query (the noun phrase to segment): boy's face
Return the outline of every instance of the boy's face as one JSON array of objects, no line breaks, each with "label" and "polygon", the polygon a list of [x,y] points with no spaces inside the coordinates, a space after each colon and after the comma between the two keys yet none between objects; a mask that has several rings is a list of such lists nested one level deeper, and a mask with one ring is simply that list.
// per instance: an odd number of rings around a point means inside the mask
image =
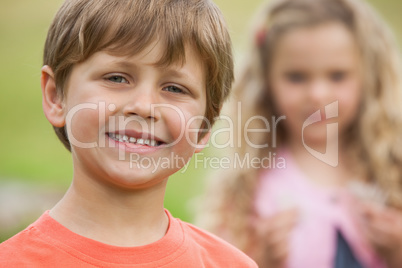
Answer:
[{"label": "boy's face", "polygon": [[74,66],[66,88],[67,95],[62,102],[64,121],[72,148],[75,177],[82,176],[98,180],[125,188],[139,188],[148,187],[162,181],[185,165],[194,153],[201,150],[197,145],[205,145],[208,139],[208,135],[198,141],[199,130],[206,107],[206,90],[205,71],[200,58],[188,45],[186,49],[186,60],[184,64],[172,64],[166,67],[160,67],[155,64],[164,52],[161,43],[154,43],[137,55],[128,57],[114,56],[102,51],[96,53],[84,62]]}]

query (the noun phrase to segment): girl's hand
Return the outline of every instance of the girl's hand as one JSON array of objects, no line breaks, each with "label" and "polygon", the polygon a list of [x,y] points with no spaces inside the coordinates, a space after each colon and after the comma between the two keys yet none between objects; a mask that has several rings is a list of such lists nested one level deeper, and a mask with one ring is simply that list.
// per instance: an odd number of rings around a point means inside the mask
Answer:
[{"label": "girl's hand", "polygon": [[260,267],[281,268],[285,266],[289,252],[289,236],[298,219],[298,210],[294,208],[279,212],[268,218],[258,220],[256,226],[256,234],[257,236],[255,241],[260,241],[255,246],[256,259],[261,260]]},{"label": "girl's hand", "polygon": [[402,212],[393,208],[379,207],[378,205],[365,203],[360,206],[361,212],[363,216],[363,231],[368,239],[373,245],[377,251],[385,260],[389,268],[402,267]]}]

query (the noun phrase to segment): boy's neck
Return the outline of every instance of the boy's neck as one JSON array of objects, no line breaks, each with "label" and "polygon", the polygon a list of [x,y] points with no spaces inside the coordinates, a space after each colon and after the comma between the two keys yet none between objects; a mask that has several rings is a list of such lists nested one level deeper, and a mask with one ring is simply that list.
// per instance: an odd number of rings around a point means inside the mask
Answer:
[{"label": "boy's neck", "polygon": [[130,191],[126,190],[120,190],[116,188],[104,187],[95,181],[81,180],[74,180],[66,194],[63,198],[50,212],[50,216],[70,230],[82,236],[107,244],[126,247],[146,245],[154,242],[162,238],[165,234],[169,224],[169,220],[164,210],[163,202],[167,179],[150,188]]}]

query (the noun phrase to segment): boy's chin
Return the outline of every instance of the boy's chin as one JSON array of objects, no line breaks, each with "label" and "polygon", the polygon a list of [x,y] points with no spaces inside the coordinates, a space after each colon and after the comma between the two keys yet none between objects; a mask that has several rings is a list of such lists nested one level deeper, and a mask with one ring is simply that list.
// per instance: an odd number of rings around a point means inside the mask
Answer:
[{"label": "boy's chin", "polygon": [[[167,178],[178,170],[163,169],[154,167],[144,168],[133,166],[128,168],[124,168],[116,166],[115,165],[114,170],[107,171],[110,182],[123,189],[129,190],[142,189],[151,187],[161,183],[167,179]],[[124,164],[127,165],[127,163]]]},{"label": "boy's chin", "polygon": [[126,180],[128,179],[115,181],[114,183],[116,187],[124,191],[133,191],[149,189],[161,184],[165,185],[164,181],[165,182],[168,178],[157,178],[159,179],[153,178],[154,179],[140,178],[142,179],[138,179]]}]

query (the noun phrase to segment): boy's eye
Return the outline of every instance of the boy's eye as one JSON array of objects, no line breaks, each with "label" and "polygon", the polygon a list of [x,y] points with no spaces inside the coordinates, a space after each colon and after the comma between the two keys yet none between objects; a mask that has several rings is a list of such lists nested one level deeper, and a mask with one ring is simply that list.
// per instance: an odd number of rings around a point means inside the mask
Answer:
[{"label": "boy's eye", "polygon": [[114,76],[107,77],[107,81],[108,80],[115,83],[128,83],[127,79],[124,78],[124,77],[117,75],[112,75]]},{"label": "boy's eye", "polygon": [[330,77],[331,81],[335,82],[339,82],[345,79],[347,75],[347,73],[343,71],[335,71],[330,74]]},{"label": "boy's eye", "polygon": [[171,93],[176,93],[185,94],[185,91],[178,87],[174,86],[170,85],[172,86],[167,86],[163,88],[164,91],[173,92]]},{"label": "boy's eye", "polygon": [[301,72],[289,72],[285,74],[286,79],[290,82],[293,83],[301,83],[306,81],[307,79],[307,75]]}]

